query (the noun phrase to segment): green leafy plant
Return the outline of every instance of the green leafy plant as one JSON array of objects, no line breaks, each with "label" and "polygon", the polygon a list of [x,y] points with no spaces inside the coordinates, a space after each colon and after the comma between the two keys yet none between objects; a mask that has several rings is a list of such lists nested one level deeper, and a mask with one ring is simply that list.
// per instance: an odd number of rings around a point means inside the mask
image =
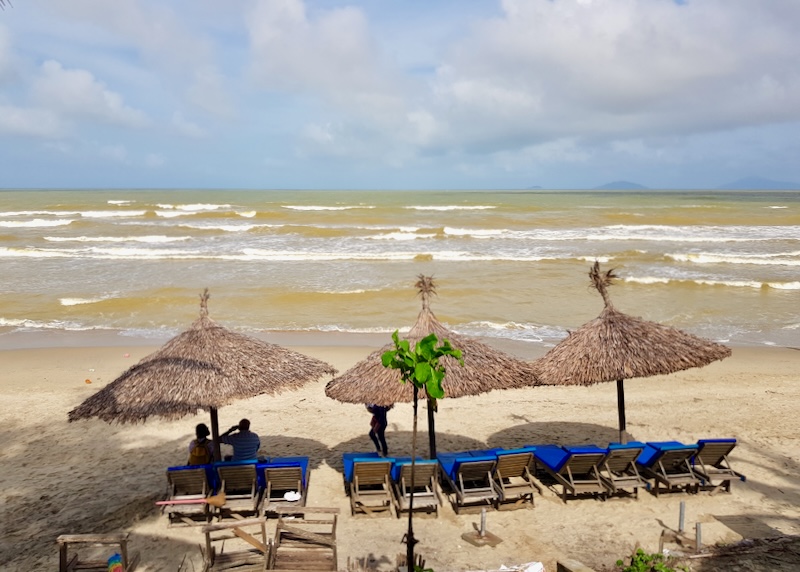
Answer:
[{"label": "green leafy plant", "polygon": [[[640,548],[630,557],[630,564],[626,567],[622,559],[616,561],[616,565],[621,568],[621,572],[677,572],[677,569],[671,567],[663,554],[657,553],[649,554]],[[682,570],[686,569],[682,566]]]},{"label": "green leafy plant", "polygon": [[[411,383],[413,387],[413,416],[411,478],[413,483],[414,477],[416,455],[418,395],[423,388],[431,399],[440,399],[445,395],[442,383],[446,374],[446,368],[439,361],[441,357],[450,356],[456,358],[463,367],[462,352],[452,346],[448,340],[442,340],[440,344],[437,336],[432,333],[419,340],[412,349],[409,340],[400,340],[397,330],[391,335],[395,348],[384,352],[381,357],[382,365],[387,368],[398,369],[403,383]],[[407,549],[407,562],[414,563],[414,546],[417,542],[413,534],[413,486],[409,501],[408,531],[406,535]]]}]

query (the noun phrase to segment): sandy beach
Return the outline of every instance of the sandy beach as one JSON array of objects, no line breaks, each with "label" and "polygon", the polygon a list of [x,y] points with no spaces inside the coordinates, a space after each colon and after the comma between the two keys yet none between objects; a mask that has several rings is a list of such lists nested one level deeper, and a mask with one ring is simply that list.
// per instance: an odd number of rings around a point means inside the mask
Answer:
[{"label": "sandy beach", "polygon": [[[437,518],[416,518],[417,550],[436,571],[488,570],[539,560],[552,572],[558,559],[571,557],[600,570],[640,547],[655,552],[662,530],[677,529],[680,502],[685,500],[687,528],[702,522],[705,544],[800,532],[800,433],[796,414],[800,406],[800,351],[794,348],[735,348],[732,357],[702,368],[659,377],[625,381],[628,429],[633,439],[647,441],[734,437],[740,440],[730,459],[736,469],[747,475],[747,482],[734,482],[731,494],[640,494],[639,499],[573,500],[565,504],[548,488],[531,509],[488,512],[486,529],[503,539],[496,547],[474,547],[461,539],[481,518],[476,514],[456,515],[448,503]],[[202,570],[200,528],[170,526],[153,503],[165,496],[165,467],[183,464],[195,424],[209,421],[205,413],[172,422],[154,419],[138,425],[110,425],[98,420],[67,423],[67,412],[158,346],[130,345],[118,338],[95,337],[67,340],[32,349],[19,342],[4,346],[0,371],[2,460],[0,567],[4,570],[54,570],[58,563],[57,535],[67,533],[129,532],[132,549],[141,552],[140,571]],[[335,402],[325,396],[325,378],[293,392],[242,401],[220,410],[220,426],[226,428],[246,416],[261,438],[263,455],[308,455],[312,461],[308,505],[341,508],[338,545],[340,570],[350,558],[373,557],[376,569],[389,570],[403,549],[406,519],[351,517],[343,486],[341,455],[348,451],[371,450],[368,415],[362,406]],[[612,383],[585,388],[538,387],[442,401],[437,418],[438,450],[451,451],[483,447],[514,447],[529,443],[600,444],[618,440],[616,394]],[[292,348],[332,363],[341,373],[388,340],[319,335],[288,339]],[[387,436],[391,455],[408,455],[411,451],[412,408],[400,403],[390,412]],[[521,343],[505,349],[527,359],[538,357],[545,349]]]}]

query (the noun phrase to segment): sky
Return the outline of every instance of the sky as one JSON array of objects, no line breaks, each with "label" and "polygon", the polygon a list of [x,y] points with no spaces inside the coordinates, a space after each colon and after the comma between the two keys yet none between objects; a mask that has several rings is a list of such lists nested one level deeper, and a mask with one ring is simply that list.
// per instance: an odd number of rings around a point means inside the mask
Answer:
[{"label": "sky", "polygon": [[579,189],[624,179],[652,188],[714,188],[743,177],[756,176],[779,181],[800,181],[800,1],[790,0],[10,0],[0,12],[0,188],[234,188],[307,189]]}]

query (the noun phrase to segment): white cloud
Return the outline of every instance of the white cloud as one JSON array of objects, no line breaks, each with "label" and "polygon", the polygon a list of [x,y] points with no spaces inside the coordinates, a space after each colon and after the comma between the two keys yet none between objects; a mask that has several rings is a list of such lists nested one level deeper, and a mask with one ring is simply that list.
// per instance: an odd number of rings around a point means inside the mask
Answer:
[{"label": "white cloud", "polygon": [[184,118],[180,112],[176,112],[172,114],[171,122],[172,126],[180,133],[187,136],[195,138],[201,138],[207,135],[206,131],[198,125]]},{"label": "white cloud", "polygon": [[148,118],[144,112],[130,107],[125,104],[121,95],[109,89],[88,71],[80,69],[66,69],[57,61],[49,60],[42,63],[40,76],[36,78],[32,86],[32,92],[36,100],[41,104],[69,115],[91,117],[112,123],[135,127],[140,127],[148,124]]},{"label": "white cloud", "polygon": [[25,108],[8,105],[0,105],[0,134],[52,138],[61,137],[65,130],[65,126],[58,116],[49,110],[38,108]]},{"label": "white cloud", "polygon": [[128,152],[125,146],[121,144],[114,144],[112,145],[101,145],[98,149],[98,153],[100,156],[117,162],[124,163],[128,162]]},{"label": "white cloud", "polygon": [[152,153],[148,153],[145,157],[145,165],[149,168],[157,168],[163,166],[166,162],[165,158],[160,154]]}]

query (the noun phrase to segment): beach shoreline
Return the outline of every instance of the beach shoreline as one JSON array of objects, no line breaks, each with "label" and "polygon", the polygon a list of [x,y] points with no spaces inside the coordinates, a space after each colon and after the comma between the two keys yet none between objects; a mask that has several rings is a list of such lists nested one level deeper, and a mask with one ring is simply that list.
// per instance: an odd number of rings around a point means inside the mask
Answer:
[{"label": "beach shoreline", "polygon": [[[652,378],[625,381],[629,431],[633,439],[694,441],[701,438],[736,437],[739,441],[730,461],[748,477],[747,482],[733,482],[732,494],[652,495],[642,491],[639,499],[573,500],[565,504],[548,488],[532,509],[488,512],[487,529],[504,540],[495,547],[473,547],[460,538],[481,518],[474,514],[456,515],[446,501],[438,518],[415,518],[419,552],[436,572],[491,569],[540,560],[552,571],[558,558],[573,558],[599,569],[632,552],[637,545],[655,552],[662,529],[677,527],[679,503],[685,500],[687,527],[702,521],[706,544],[762,534],[800,534],[800,488],[797,484],[800,450],[795,417],[800,401],[800,351],[791,348],[733,347],[733,356],[705,367]],[[135,425],[108,424],[98,420],[67,423],[67,412],[162,343],[96,332],[48,333],[43,336],[20,334],[0,336],[0,382],[3,483],[0,499],[7,513],[0,541],[0,567],[11,570],[55,569],[58,557],[55,537],[65,533],[129,532],[132,549],[143,553],[139,571],[176,570],[183,561],[202,569],[201,534],[197,528],[169,527],[153,503],[165,495],[165,467],[181,464],[195,424],[209,421],[205,412],[173,421],[154,419]],[[404,547],[405,519],[352,517],[342,484],[341,453],[370,449],[368,416],[360,405],[335,402],[324,395],[325,378],[291,392],[239,401],[220,410],[220,425],[227,426],[246,416],[262,439],[262,450],[269,455],[305,454],[312,460],[308,505],[341,508],[338,545],[340,570],[350,558],[373,558],[377,570],[389,570]],[[549,442],[560,444],[603,444],[616,440],[616,396],[612,383],[587,387],[536,387],[441,401],[437,419],[437,440],[440,451]],[[282,333],[264,338],[326,361],[342,372],[390,340],[387,334],[354,335]],[[399,403],[390,414],[387,435],[391,455],[410,454],[411,405]],[[547,348],[529,343],[497,346],[530,360]]]}]

